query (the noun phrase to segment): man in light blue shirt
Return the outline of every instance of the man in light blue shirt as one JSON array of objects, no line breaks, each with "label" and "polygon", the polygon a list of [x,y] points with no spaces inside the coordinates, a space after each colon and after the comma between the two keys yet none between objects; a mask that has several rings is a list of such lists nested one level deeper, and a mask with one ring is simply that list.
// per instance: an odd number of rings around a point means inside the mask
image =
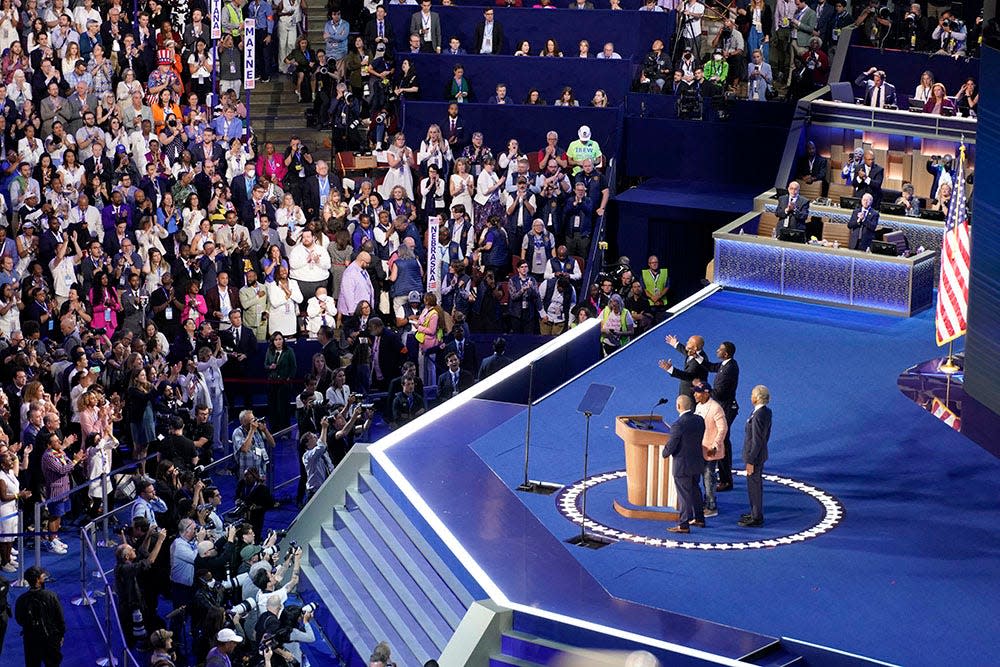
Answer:
[{"label": "man in light blue shirt", "polygon": [[344,78],[350,28],[349,23],[341,18],[340,8],[335,7],[330,10],[330,19],[324,27],[324,37],[327,59],[334,63],[338,81]]},{"label": "man in light blue shirt", "polygon": [[[174,611],[183,606],[189,606],[194,596],[194,563],[198,554],[196,537],[197,525],[192,519],[186,518],[180,521],[178,525],[178,535],[171,544],[170,553],[170,571],[171,593]],[[186,613],[177,613],[171,620],[171,627],[175,634],[183,629]]]},{"label": "man in light blue shirt", "polygon": [[138,487],[138,496],[133,508],[131,519],[133,520],[139,516],[144,517],[149,523],[152,530],[158,527],[155,513],[164,513],[168,511],[167,504],[156,496],[154,484],[150,481],[144,479],[136,483]]}]

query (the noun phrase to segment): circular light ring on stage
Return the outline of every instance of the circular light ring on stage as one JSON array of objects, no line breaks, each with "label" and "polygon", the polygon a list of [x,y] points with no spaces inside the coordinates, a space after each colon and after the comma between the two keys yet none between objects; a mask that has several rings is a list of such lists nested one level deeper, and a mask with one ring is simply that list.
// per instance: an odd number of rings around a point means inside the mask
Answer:
[{"label": "circular light ring on stage", "polygon": [[[588,515],[585,520],[586,530],[594,535],[614,541],[624,541],[661,548],[676,548],[694,550],[740,550],[770,548],[794,544],[817,537],[830,531],[842,522],[845,515],[844,507],[837,498],[812,485],[789,478],[765,473],[763,479],[807,494],[821,505],[824,513],[819,522],[806,529],[787,536],[735,542],[687,542],[671,538],[642,535],[620,530],[596,521]],[[578,506],[578,500],[584,488],[590,489],[600,484],[624,478],[627,471],[621,470],[596,475],[567,486],[556,496],[556,505],[560,514],[576,525],[580,525],[582,514]],[[734,475],[746,476],[745,471],[734,471]]]}]

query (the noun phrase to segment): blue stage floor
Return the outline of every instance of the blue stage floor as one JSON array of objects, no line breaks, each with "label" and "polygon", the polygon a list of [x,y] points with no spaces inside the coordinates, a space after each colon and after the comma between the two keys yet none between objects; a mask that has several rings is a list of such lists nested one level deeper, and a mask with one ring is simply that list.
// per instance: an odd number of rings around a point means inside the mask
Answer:
[{"label": "blue stage floor", "polygon": [[[624,492],[624,480],[613,478],[592,488],[587,514],[611,529],[653,539],[654,545],[623,541],[598,551],[570,547],[561,542],[580,530],[558,511],[556,496],[529,496],[510,491],[521,481],[525,417],[523,407],[476,400],[385,452],[496,588],[510,600],[733,656],[769,636],[784,636],[904,665],[995,665],[1000,624],[1000,548],[995,527],[1000,516],[1000,461],[905,398],[895,386],[899,373],[909,365],[936,355],[931,312],[905,320],[737,294],[716,293],[540,402],[533,411],[531,478],[570,484],[581,479],[584,420],[574,409],[592,381],[617,386],[607,410],[592,421],[590,476],[624,469],[621,445],[613,430],[613,415],[645,412],[662,396],[675,396],[677,384],[655,366],[659,358],[680,358],[663,343],[664,334],[704,334],[712,351],[723,338],[735,341],[741,369],[741,418],[737,418],[736,450],[740,451],[752,384],[770,386],[775,420],[766,472],[786,478],[786,485],[765,484],[766,527],[754,532],[734,525],[747,506],[742,477],[733,492],[719,495],[720,515],[685,540],[700,545],[694,548],[666,544],[665,524],[623,519],[609,505]],[[667,611],[641,614],[624,600]],[[658,409],[668,420],[676,416],[669,404]],[[703,628],[686,617],[711,620]],[[723,626],[751,631],[740,635]]]}]

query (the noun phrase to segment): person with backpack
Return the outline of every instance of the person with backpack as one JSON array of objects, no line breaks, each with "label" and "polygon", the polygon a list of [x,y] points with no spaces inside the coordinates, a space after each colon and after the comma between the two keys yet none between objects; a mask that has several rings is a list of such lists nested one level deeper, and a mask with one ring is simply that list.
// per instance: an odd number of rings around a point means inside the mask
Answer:
[{"label": "person with backpack", "polygon": [[37,567],[30,567],[23,574],[30,588],[18,598],[15,604],[15,619],[22,629],[25,663],[27,667],[56,667],[62,663],[62,645],[66,630],[62,607],[55,593],[45,590],[45,583],[49,575],[44,569]]}]

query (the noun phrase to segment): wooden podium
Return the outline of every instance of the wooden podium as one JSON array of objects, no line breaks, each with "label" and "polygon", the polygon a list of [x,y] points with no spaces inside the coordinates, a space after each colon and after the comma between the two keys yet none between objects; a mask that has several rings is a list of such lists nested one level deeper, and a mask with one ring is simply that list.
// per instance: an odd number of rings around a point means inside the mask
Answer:
[{"label": "wooden podium", "polygon": [[627,503],[614,501],[615,510],[623,516],[630,518],[672,521],[678,519],[677,504],[677,494],[671,470],[672,458],[663,458],[662,452],[669,439],[669,427],[660,415],[646,415],[636,416],[618,416],[615,421],[617,434],[624,442],[627,483]]}]

